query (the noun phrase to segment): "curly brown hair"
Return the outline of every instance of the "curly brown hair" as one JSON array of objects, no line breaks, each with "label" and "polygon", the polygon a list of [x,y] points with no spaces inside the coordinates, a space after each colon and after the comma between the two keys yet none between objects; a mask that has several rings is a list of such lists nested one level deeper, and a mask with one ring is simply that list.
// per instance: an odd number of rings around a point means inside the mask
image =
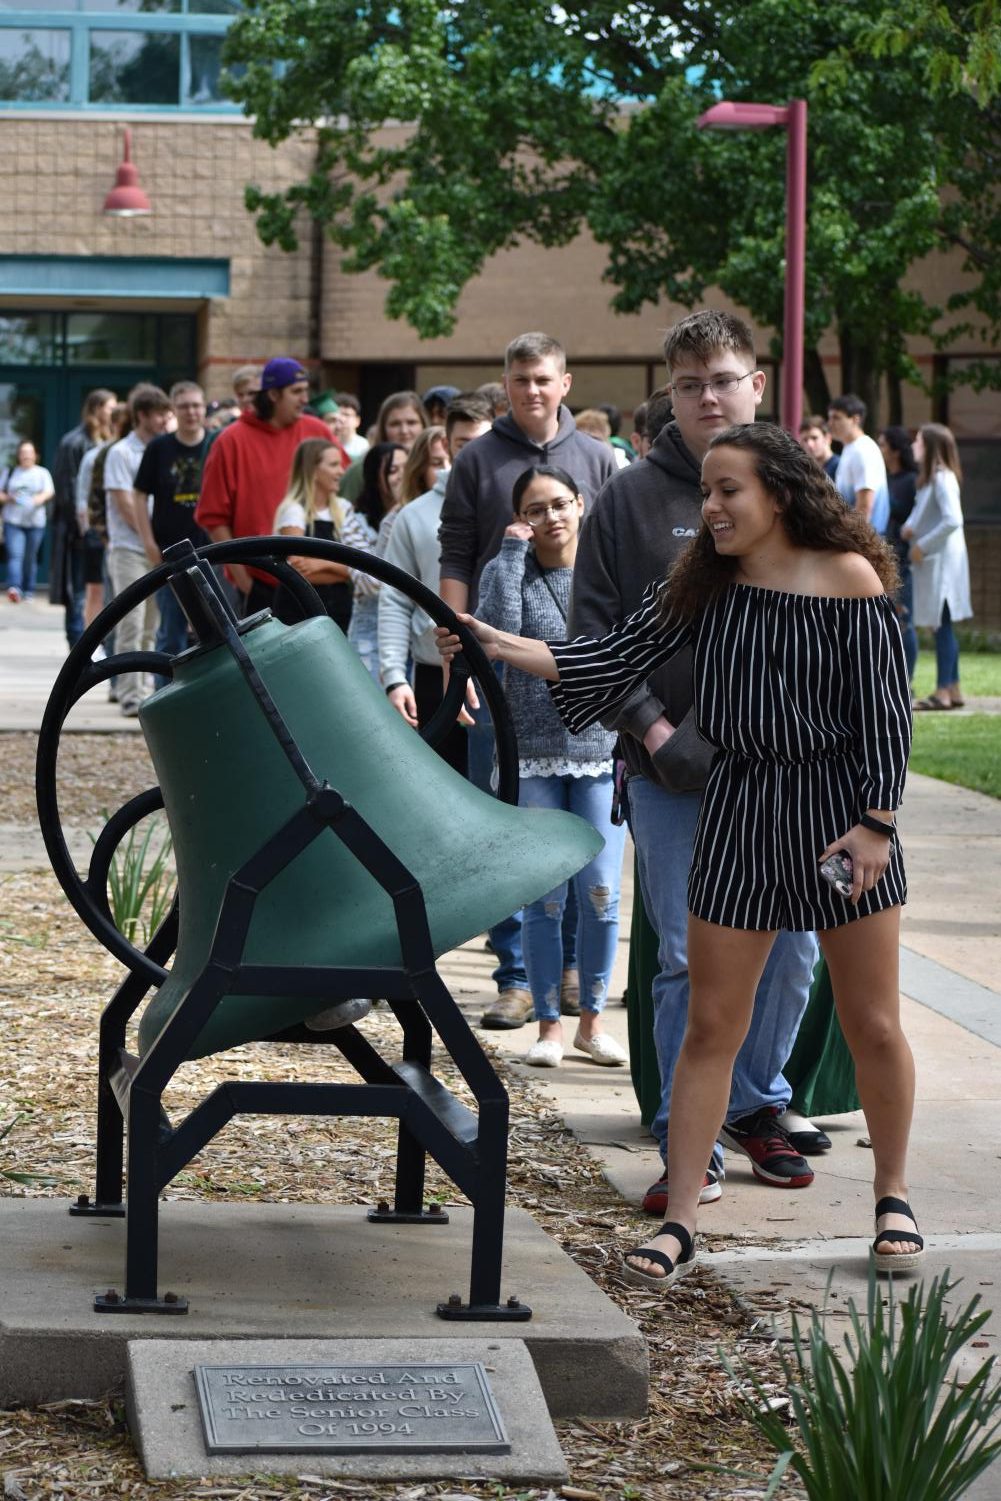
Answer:
[{"label": "curly brown hair", "polygon": [[[893,552],[864,519],[848,507],[824,471],[787,432],[771,424],[758,422],[734,426],[715,436],[708,448],[730,447],[752,453],[758,480],[780,506],[782,523],[792,544],[805,549],[860,554],[872,565],[888,595],[899,587],[899,576]],[[704,525],[669,572],[663,607],[690,617],[700,613],[730,583],[739,568],[739,559],[718,555],[709,528]]]}]

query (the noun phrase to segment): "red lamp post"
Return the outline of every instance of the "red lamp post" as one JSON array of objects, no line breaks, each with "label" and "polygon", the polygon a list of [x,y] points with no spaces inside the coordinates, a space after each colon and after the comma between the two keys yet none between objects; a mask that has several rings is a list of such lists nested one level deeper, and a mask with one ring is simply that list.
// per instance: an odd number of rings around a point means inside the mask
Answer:
[{"label": "red lamp post", "polygon": [[786,254],[781,422],[786,430],[797,436],[802,413],[805,281],[807,102],[797,98],[785,106],[745,102],[722,101],[703,113],[696,122],[700,127],[727,130],[752,130],[783,126],[787,131],[786,220]]},{"label": "red lamp post", "polygon": [[102,211],[105,216],[120,217],[148,216],[152,212],[150,200],[140,185],[138,171],[131,159],[131,130],[126,126],[124,133],[124,146],[123,159],[117,170],[115,184],[106,196]]}]

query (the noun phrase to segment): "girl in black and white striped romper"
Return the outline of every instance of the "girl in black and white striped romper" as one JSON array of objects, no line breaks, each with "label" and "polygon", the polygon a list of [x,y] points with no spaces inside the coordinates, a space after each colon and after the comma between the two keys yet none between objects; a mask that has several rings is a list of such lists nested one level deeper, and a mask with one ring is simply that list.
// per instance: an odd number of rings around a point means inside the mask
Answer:
[{"label": "girl in black and white striped romper", "polygon": [[[722,432],[710,445],[703,467],[704,529],[674,570],[668,586],[652,585],[640,610],[600,641],[581,640],[543,648],[470,621],[488,654],[556,681],[552,696],[570,729],[582,731],[686,643],[694,647],[696,725],[717,751],[701,811],[689,884],[689,966],[691,981],[688,1028],[675,1074],[668,1139],[671,1218],[646,1245],[626,1253],[622,1271],[631,1279],[662,1290],[694,1264],[692,1237],[703,1174],[724,1112],[734,1057],[747,1030],[757,982],[777,929],[817,930],[829,968],[843,1029],[851,1049],[874,1153],[877,1227],[873,1251],[878,1269],[907,1270],[919,1262],[923,1245],[906,1200],[906,1151],[913,1100],[913,1062],[900,1026],[898,976],[899,914],[907,889],[893,815],[900,804],[910,743],[910,697],[900,632],[892,605],[893,561],[866,523],[846,510],[824,474],[787,434],[764,423]],[[819,863],[842,848],[855,864],[850,900],[820,877]],[[458,637],[440,643],[444,656],[455,652]]]}]

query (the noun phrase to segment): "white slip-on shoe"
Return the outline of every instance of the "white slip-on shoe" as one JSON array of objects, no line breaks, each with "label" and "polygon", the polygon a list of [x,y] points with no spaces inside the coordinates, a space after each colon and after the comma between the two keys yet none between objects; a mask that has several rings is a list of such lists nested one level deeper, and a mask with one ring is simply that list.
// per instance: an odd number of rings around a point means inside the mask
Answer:
[{"label": "white slip-on shoe", "polygon": [[597,1064],[607,1066],[621,1065],[628,1062],[628,1055],[616,1040],[608,1034],[599,1033],[586,1040],[578,1029],[573,1042],[574,1048],[585,1053]]},{"label": "white slip-on shoe", "polygon": [[367,1015],[372,1008],[372,1000],[359,998],[349,998],[323,1010],[306,1019],[305,1026],[309,1031],[318,1032],[337,1030],[353,1024]]},{"label": "white slip-on shoe", "polygon": [[522,1060],[527,1065],[538,1067],[557,1067],[563,1058],[563,1048],[560,1042],[550,1040],[536,1040],[529,1049]]}]

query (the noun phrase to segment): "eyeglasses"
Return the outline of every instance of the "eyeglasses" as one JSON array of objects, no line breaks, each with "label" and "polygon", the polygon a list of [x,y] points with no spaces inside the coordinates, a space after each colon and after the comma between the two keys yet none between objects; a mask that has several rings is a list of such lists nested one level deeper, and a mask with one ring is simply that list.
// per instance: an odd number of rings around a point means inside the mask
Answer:
[{"label": "eyeglasses", "polygon": [[708,389],[717,397],[733,394],[742,381],[757,373],[755,370],[738,376],[731,374],[717,375],[705,381],[694,378],[684,378],[672,384],[671,388],[676,397],[685,400],[700,400],[704,390]]},{"label": "eyeglasses", "polygon": [[532,506],[521,515],[521,519],[534,528],[541,526],[550,514],[556,519],[563,519],[572,508],[574,501],[564,499],[553,502],[547,505],[538,505]]}]

